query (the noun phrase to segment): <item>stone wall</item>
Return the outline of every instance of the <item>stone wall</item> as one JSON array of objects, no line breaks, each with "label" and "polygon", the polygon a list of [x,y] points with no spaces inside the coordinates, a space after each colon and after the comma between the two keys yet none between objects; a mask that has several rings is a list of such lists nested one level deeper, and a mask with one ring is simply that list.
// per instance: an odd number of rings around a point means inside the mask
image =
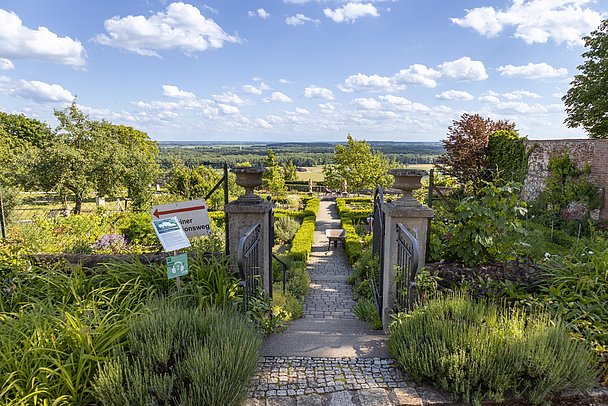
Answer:
[{"label": "stone wall", "polygon": [[523,196],[526,201],[532,200],[538,196],[544,188],[548,177],[548,162],[551,157],[568,153],[570,157],[581,170],[588,164],[590,168],[590,181],[601,189],[604,202],[603,206],[596,215],[603,220],[608,219],[608,208],[605,191],[608,187],[608,140],[582,139],[568,139],[564,140],[528,140],[525,147],[529,153],[528,175],[524,183]]}]

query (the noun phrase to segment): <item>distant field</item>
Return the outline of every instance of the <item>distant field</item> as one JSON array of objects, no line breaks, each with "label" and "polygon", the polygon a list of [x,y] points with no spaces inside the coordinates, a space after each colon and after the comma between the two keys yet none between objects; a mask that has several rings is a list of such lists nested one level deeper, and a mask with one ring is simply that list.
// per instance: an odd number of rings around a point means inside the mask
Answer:
[{"label": "distant field", "polygon": [[[302,180],[307,181],[310,179],[314,182],[324,181],[324,177],[322,172],[323,166],[313,166],[309,167],[303,167],[308,171],[304,172],[298,172],[298,180]],[[414,169],[420,169],[428,171],[433,168],[434,164],[412,164],[407,166],[407,168]]]},{"label": "distant field", "polygon": [[322,172],[323,166],[313,166],[311,167],[303,167],[308,171],[304,172],[298,172],[298,180],[302,180],[307,181],[310,179],[314,182],[324,181],[324,176]]}]

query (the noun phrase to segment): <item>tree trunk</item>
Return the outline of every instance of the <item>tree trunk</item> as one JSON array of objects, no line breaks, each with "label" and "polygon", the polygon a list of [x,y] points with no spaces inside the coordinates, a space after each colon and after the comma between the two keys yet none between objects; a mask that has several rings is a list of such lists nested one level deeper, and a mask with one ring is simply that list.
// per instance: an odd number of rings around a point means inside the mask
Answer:
[{"label": "tree trunk", "polygon": [[77,214],[76,215],[80,214],[81,210],[82,202],[83,198],[83,194],[81,193],[76,193],[75,196],[75,206],[73,212],[73,214]]}]

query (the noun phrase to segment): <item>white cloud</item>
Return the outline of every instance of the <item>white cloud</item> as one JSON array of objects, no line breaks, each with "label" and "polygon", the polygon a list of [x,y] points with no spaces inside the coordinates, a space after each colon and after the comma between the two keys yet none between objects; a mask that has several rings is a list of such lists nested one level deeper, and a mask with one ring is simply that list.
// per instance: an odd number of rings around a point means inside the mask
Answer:
[{"label": "white cloud", "polygon": [[258,88],[255,86],[248,84],[246,84],[242,86],[244,92],[250,94],[254,94],[258,95],[262,94],[262,91]]},{"label": "white cloud", "polygon": [[265,102],[278,102],[287,103],[292,102],[292,99],[288,96],[281,92],[273,92],[269,98],[264,99]]},{"label": "white cloud", "polygon": [[427,87],[433,88],[437,86],[435,79],[441,78],[441,73],[433,69],[421,64],[415,64],[406,69],[401,70],[392,78],[396,83],[405,84],[421,85]]},{"label": "white cloud", "polygon": [[337,23],[347,22],[354,23],[358,18],[371,16],[372,17],[377,17],[380,15],[374,5],[370,3],[361,4],[361,3],[350,2],[340,8],[334,9],[327,8],[323,10],[325,16]]},{"label": "white cloud", "polygon": [[271,124],[267,121],[263,119],[256,119],[255,118],[254,123],[257,127],[265,129],[269,129],[273,128],[272,124]]},{"label": "white cloud", "polygon": [[304,115],[310,115],[310,112],[306,109],[298,107],[296,107],[295,111],[297,114]]},{"label": "white cloud", "polygon": [[0,95],[5,96],[15,96],[30,100],[37,102],[70,102],[75,98],[70,91],[57,84],[50,84],[39,81],[14,80],[4,76],[0,76]]},{"label": "white cloud", "polygon": [[247,103],[247,101],[243,99],[239,96],[234,93],[230,92],[225,92],[218,95],[212,95],[213,100],[217,102],[217,103],[221,103],[226,105],[237,106],[243,105]]},{"label": "white cloud", "polygon": [[483,101],[491,103],[499,103],[500,101],[500,100],[496,95],[492,95],[488,94],[486,95],[480,96],[478,99],[481,101]]},{"label": "white cloud", "polygon": [[69,37],[60,37],[45,27],[39,27],[34,30],[24,26],[20,18],[15,13],[0,9],[0,57],[14,59],[34,59],[80,67],[85,65],[84,57],[85,53],[84,48],[80,42]]},{"label": "white cloud", "polygon": [[333,92],[329,89],[321,87],[313,86],[309,86],[304,89],[304,96],[307,98],[316,98],[328,100],[333,100],[334,98]]},{"label": "white cloud", "polygon": [[531,62],[526,65],[515,66],[513,65],[500,66],[497,70],[500,72],[501,76],[510,77],[519,77],[529,79],[553,78],[566,76],[569,71],[565,68],[555,68],[546,63],[541,63],[535,64]]},{"label": "white cloud", "polygon": [[217,106],[220,110],[220,114],[225,115],[236,115],[240,113],[240,110],[236,106],[228,104],[220,103],[218,103]]},{"label": "white cloud", "polygon": [[420,103],[413,102],[403,97],[397,96],[391,94],[379,97],[380,100],[385,103],[392,109],[405,112],[425,112],[430,110],[428,107]]},{"label": "white cloud", "polygon": [[248,14],[251,17],[259,17],[263,19],[267,19],[270,17],[270,13],[263,8],[260,8],[255,11],[249,11]]},{"label": "white cloud", "polygon": [[9,70],[14,69],[15,66],[14,65],[9,59],[1,58],[0,59],[0,70]]},{"label": "white cloud", "polygon": [[294,26],[298,26],[303,25],[308,22],[314,23],[316,25],[320,25],[321,21],[318,19],[313,19],[304,15],[305,14],[298,13],[298,14],[291,16],[290,16],[285,19],[285,23],[288,25]]},{"label": "white cloud", "polygon": [[520,100],[524,98],[541,98],[541,96],[535,93],[525,90],[516,90],[516,91],[505,93],[503,95],[506,99],[511,100]]},{"label": "white cloud", "polygon": [[172,85],[162,85],[162,92],[163,96],[171,98],[186,100],[191,100],[196,99],[195,93],[185,91],[180,89],[176,86]]},{"label": "white cloud", "polygon": [[358,109],[365,110],[378,110],[382,109],[382,104],[375,99],[371,98],[357,98],[352,101],[352,104],[356,106]]},{"label": "white cloud", "polygon": [[442,77],[455,80],[470,81],[475,81],[486,80],[488,77],[483,62],[471,60],[471,57],[462,57],[456,60],[445,62],[438,66],[441,70]]},{"label": "white cloud", "polygon": [[346,79],[343,84],[338,85],[339,89],[346,93],[355,92],[388,92],[396,90],[401,90],[405,88],[404,86],[395,84],[391,78],[377,75],[367,75],[360,73],[352,75]]},{"label": "white cloud", "polygon": [[102,34],[97,35],[94,40],[102,44],[127,50],[145,56],[159,56],[158,51],[162,50],[179,49],[188,54],[213,49],[222,48],[225,42],[233,43],[240,42],[238,37],[229,35],[211,19],[205,18],[201,13],[199,9],[189,4],[178,2],[169,5],[165,12],[159,12],[147,18],[143,16],[112,17],[103,23],[108,35]]},{"label": "white cloud", "polygon": [[455,100],[464,101],[473,100],[474,98],[471,94],[465,91],[452,90],[448,90],[441,93],[435,96],[435,98],[443,100]]},{"label": "white cloud", "polygon": [[284,78],[281,78],[277,81],[281,84],[293,84],[294,82]]},{"label": "white cloud", "polygon": [[515,37],[521,39],[529,44],[538,43],[546,43],[549,39],[558,44],[565,43],[569,45],[582,45],[582,37],[597,27],[603,19],[602,14],[583,5],[594,2],[590,0],[513,0],[511,6],[504,10],[491,7],[480,7],[467,10],[464,18],[451,18],[452,22],[463,27],[472,28],[480,34],[488,37],[497,36],[507,25],[515,28]]}]

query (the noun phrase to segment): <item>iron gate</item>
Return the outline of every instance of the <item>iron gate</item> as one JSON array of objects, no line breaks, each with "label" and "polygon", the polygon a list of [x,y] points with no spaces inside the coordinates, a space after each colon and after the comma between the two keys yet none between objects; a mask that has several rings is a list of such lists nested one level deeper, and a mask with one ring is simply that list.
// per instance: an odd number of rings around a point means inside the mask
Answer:
[{"label": "iron gate", "polygon": [[379,269],[373,269],[369,278],[371,282],[378,313],[382,318],[383,296],[384,258],[385,240],[385,218],[382,209],[384,202],[383,188],[377,185],[374,196],[374,208],[371,227],[372,231],[372,255],[378,262]]},{"label": "iron gate", "polygon": [[249,300],[257,294],[258,288],[261,281],[261,264],[263,254],[261,240],[261,223],[256,223],[242,235],[239,240],[237,256],[237,263],[241,278],[240,286],[242,287],[244,312],[246,313],[248,309]]},{"label": "iron gate", "polygon": [[396,304],[399,311],[408,311],[412,309],[413,305],[413,296],[415,285],[415,278],[418,268],[418,264],[419,260],[418,255],[418,242],[412,233],[402,224],[398,222],[397,227],[397,263],[396,286]]}]

